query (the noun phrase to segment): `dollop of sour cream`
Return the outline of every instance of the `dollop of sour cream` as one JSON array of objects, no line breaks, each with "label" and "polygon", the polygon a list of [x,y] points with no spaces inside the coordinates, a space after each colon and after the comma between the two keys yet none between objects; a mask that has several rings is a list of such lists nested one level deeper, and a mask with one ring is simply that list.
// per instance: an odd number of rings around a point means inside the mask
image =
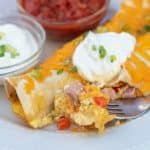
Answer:
[{"label": "dollop of sour cream", "polygon": [[16,64],[25,60],[31,56],[38,50],[38,46],[35,40],[30,32],[25,29],[13,24],[3,24],[5,25],[0,25],[0,67],[3,67],[11,65]]},{"label": "dollop of sour cream", "polygon": [[121,70],[122,66],[125,62],[131,55],[131,54],[135,47],[136,41],[135,37],[128,33],[123,32],[121,33],[110,32],[102,33],[97,33],[89,32],[85,39],[79,44],[75,51],[73,55],[73,64],[78,68],[78,72],[82,77],[91,82],[94,82],[99,83],[100,87],[102,87],[113,80],[119,73]]}]

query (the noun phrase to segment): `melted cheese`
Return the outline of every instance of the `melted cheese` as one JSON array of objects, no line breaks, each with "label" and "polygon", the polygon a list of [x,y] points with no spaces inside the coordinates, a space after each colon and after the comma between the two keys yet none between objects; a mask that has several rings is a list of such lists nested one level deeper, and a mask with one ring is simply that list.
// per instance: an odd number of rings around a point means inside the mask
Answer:
[{"label": "melted cheese", "polygon": [[143,93],[148,94],[150,91],[150,56],[148,52],[147,54],[148,50],[150,53],[150,34],[146,34],[138,39],[138,43],[136,48],[129,60],[126,62],[125,67],[129,74],[130,74],[131,78],[131,84],[133,84],[140,89]]},{"label": "melted cheese", "polygon": [[[138,36],[137,31],[141,30],[141,29],[145,24],[149,24],[150,22],[149,18],[150,16],[150,0],[124,0],[124,2],[121,6],[121,8],[119,12],[112,18],[110,22],[109,22],[105,25],[110,31],[114,31],[118,32],[123,31],[121,30],[127,31]],[[147,7],[144,6],[147,5]]]}]

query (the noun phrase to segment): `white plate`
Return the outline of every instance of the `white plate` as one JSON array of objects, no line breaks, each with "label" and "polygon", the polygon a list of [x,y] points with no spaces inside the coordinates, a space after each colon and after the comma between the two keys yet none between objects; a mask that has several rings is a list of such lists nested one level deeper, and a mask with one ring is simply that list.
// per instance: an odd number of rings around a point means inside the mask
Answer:
[{"label": "white plate", "polygon": [[[24,122],[16,117],[12,112],[9,102],[6,97],[3,89],[1,86],[0,91],[0,150],[45,150],[84,150],[82,149],[89,150],[97,149],[102,150],[150,150],[150,113],[138,119],[129,122],[118,127],[111,128],[106,131],[103,135],[99,135],[94,133],[92,134],[75,133],[67,132],[61,132],[54,129],[56,128],[50,127],[39,130],[33,130],[24,125]],[[45,49],[47,49],[43,57],[43,58],[53,51],[48,51],[49,48],[54,49],[63,43],[51,42],[47,44]],[[121,0],[111,0],[111,8],[110,15],[117,9]],[[13,0],[5,0],[5,3],[10,2]],[[4,4],[1,0],[0,5],[2,2],[4,6]]]}]

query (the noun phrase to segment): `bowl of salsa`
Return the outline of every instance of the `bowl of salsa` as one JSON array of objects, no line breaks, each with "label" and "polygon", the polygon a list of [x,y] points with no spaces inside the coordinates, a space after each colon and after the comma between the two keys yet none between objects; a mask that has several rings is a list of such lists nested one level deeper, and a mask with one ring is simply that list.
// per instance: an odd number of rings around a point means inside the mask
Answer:
[{"label": "bowl of salsa", "polygon": [[88,30],[90,30],[94,28],[98,25],[100,21],[105,15],[108,9],[109,1],[110,0],[18,0],[18,6],[20,11],[29,15],[33,16],[36,20],[40,22],[47,32],[50,37],[51,38],[59,40],[69,39],[74,37]]}]

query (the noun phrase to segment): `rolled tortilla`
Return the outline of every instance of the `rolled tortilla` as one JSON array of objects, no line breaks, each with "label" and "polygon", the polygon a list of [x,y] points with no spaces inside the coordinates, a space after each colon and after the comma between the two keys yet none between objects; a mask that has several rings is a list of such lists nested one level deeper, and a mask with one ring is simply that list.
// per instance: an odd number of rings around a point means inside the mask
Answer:
[{"label": "rolled tortilla", "polygon": [[73,80],[69,78],[67,73],[64,73],[60,75],[57,75],[54,71],[53,74],[45,79],[42,83],[38,82],[29,74],[17,77],[11,77],[6,79],[4,83],[7,95],[11,102],[13,107],[13,111],[19,116],[23,119],[26,120],[29,125],[34,128],[39,128],[49,124],[53,122],[49,116],[49,115],[53,109],[53,105],[55,94],[58,90],[63,89],[65,85],[72,81]]}]

